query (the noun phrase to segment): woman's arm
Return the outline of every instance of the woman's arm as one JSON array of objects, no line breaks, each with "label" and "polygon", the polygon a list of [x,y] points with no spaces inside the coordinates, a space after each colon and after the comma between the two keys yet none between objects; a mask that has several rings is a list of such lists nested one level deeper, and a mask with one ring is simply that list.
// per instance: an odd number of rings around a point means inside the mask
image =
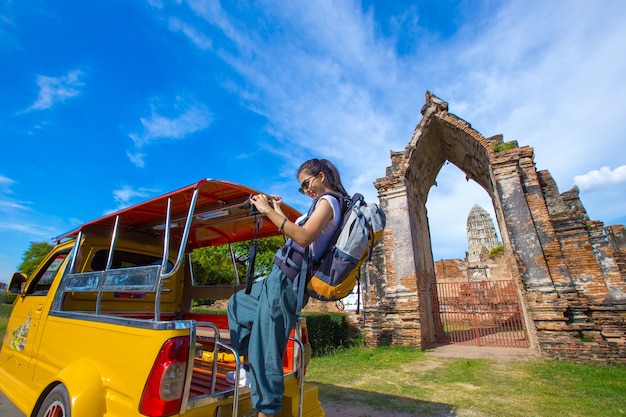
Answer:
[{"label": "woman's arm", "polygon": [[317,204],[313,212],[305,224],[302,226],[297,225],[286,218],[279,206],[271,207],[267,197],[263,194],[259,194],[250,199],[260,213],[264,214],[275,225],[280,228],[282,225],[282,232],[302,247],[305,247],[312,243],[321,233],[324,228],[333,217],[333,210],[329,202],[325,199],[320,199]]}]

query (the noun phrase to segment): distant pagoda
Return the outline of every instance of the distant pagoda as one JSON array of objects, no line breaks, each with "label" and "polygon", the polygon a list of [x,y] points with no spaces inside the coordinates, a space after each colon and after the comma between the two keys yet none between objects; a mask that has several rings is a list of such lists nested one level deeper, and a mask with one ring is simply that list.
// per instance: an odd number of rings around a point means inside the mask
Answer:
[{"label": "distant pagoda", "polygon": [[480,206],[475,204],[468,214],[467,223],[468,253],[467,258],[468,264],[477,263],[486,260],[491,249],[496,246],[500,245],[496,232],[494,224],[488,212]]}]

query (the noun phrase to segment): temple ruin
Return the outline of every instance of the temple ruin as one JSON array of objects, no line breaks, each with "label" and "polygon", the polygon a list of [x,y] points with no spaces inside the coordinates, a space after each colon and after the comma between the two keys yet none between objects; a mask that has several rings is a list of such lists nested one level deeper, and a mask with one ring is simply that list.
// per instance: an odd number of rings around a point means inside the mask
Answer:
[{"label": "temple ruin", "polygon": [[391,163],[384,176],[375,181],[381,205],[387,214],[387,227],[367,272],[362,329],[367,345],[391,344],[427,348],[446,342],[441,338],[445,331],[441,318],[442,307],[438,294],[426,203],[429,192],[444,162],[452,163],[483,188],[491,198],[504,249],[503,261],[511,272],[514,292],[519,296],[523,326],[530,347],[549,357],[583,361],[600,361],[626,364],[626,236],[623,225],[605,227],[601,221],[589,219],[576,187],[561,194],[548,170],[536,171],[533,148],[503,141],[502,134],[486,139],[468,123],[448,111],[448,103],[427,92],[421,118],[405,150],[391,153]]}]

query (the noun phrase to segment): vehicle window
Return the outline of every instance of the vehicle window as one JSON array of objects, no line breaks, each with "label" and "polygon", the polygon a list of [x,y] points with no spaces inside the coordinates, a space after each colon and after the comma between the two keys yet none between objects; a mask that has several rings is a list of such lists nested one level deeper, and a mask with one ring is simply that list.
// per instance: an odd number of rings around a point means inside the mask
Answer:
[{"label": "vehicle window", "polygon": [[61,266],[69,254],[69,249],[68,249],[53,256],[30,284],[26,294],[32,295],[43,296],[47,295],[49,289],[57,275]]},{"label": "vehicle window", "polygon": [[[113,256],[111,269],[129,268],[143,266],[156,265],[160,265],[162,261],[160,257],[137,253],[115,250]],[[103,271],[106,267],[109,251],[104,249],[96,252],[91,259],[90,266],[92,271]],[[173,267],[172,263],[168,261],[168,272]]]}]

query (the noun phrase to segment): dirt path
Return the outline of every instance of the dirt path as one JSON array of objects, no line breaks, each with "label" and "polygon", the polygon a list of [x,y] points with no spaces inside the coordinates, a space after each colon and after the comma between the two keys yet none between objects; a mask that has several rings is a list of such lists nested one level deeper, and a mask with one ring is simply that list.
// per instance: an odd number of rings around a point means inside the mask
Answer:
[{"label": "dirt path", "polygon": [[[537,359],[541,356],[536,350],[525,348],[510,348],[488,347],[461,345],[445,345],[432,349],[425,354],[434,358],[457,357],[474,359],[478,358],[499,360],[503,361],[514,360],[532,360]],[[442,411],[439,413],[425,415],[407,412],[382,412],[373,408],[359,404],[354,404],[336,403],[323,400],[323,407],[327,417],[486,417],[481,413],[471,410],[466,410],[462,409],[451,411]]]},{"label": "dirt path", "polygon": [[[416,417],[411,413],[387,412],[381,415],[381,411],[366,406],[358,405],[353,405],[347,406],[344,404],[340,404],[325,402],[323,405],[326,417]],[[431,416],[434,417],[440,417],[438,416]]]}]

